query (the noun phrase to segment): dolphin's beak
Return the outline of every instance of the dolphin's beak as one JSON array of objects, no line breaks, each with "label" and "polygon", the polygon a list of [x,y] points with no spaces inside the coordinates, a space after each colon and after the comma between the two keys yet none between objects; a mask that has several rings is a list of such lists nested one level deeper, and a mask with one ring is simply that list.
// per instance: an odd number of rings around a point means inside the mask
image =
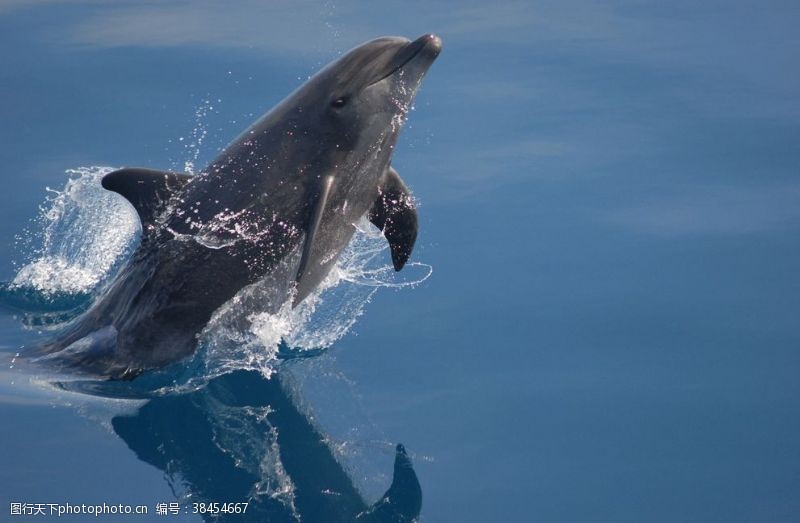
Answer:
[{"label": "dolphin's beak", "polygon": [[400,48],[392,58],[387,63],[382,73],[378,75],[369,85],[377,83],[392,75],[407,65],[412,65],[421,78],[440,53],[442,48],[442,41],[436,34],[426,34]]},{"label": "dolphin's beak", "polygon": [[426,34],[411,42],[402,50],[398,54],[398,58],[403,60],[400,66],[401,67],[406,63],[417,57],[431,63],[437,58],[442,48],[442,41],[436,34]]}]

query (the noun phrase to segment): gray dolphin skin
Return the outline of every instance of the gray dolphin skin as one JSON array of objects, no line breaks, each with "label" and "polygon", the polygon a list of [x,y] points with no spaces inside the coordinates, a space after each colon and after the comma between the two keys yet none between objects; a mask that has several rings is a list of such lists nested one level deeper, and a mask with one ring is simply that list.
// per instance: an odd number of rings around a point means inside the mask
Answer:
[{"label": "gray dolphin skin", "polygon": [[123,196],[135,207],[142,224],[141,244],[102,297],[59,338],[39,348],[40,359],[118,379],[131,378],[148,369],[161,367],[190,355],[196,350],[198,335],[217,309],[244,288],[269,277],[275,288],[268,307],[275,311],[290,298],[295,307],[322,282],[355,232],[355,224],[364,214],[383,232],[389,244],[394,268],[400,271],[411,254],[417,234],[417,216],[412,195],[391,164],[392,152],[420,82],[441,50],[441,39],[429,33],[413,41],[397,37],[383,37],[360,45],[324,68],[242,133],[196,176],[128,167],[104,176],[102,186]]}]

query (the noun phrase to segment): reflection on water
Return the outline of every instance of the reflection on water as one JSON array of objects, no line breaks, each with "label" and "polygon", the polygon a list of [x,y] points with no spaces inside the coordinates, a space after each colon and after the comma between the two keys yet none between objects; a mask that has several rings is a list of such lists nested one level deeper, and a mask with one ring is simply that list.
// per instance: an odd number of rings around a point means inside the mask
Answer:
[{"label": "reflection on water", "polygon": [[411,463],[402,445],[398,445],[395,457],[393,482],[385,495],[371,506],[361,496],[325,441],[325,437],[303,413],[299,411],[276,375],[271,380],[253,371],[237,371],[214,379],[204,388],[196,392],[152,398],[132,416],[117,416],[112,421],[113,429],[126,443],[139,459],[164,471],[182,502],[191,511],[194,503],[249,503],[245,514],[204,514],[205,521],[326,521],[406,522],[417,519],[421,508],[421,489]]}]

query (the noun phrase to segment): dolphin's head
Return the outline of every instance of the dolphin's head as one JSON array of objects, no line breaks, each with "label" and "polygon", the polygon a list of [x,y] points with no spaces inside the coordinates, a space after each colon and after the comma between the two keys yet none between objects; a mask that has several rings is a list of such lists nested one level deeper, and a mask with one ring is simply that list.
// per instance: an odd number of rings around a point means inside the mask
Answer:
[{"label": "dolphin's head", "polygon": [[339,123],[345,130],[346,146],[357,147],[360,142],[368,142],[378,135],[393,145],[405,117],[411,106],[414,95],[428,69],[441,51],[441,40],[433,34],[427,34],[413,41],[396,37],[384,37],[366,43],[352,50],[321,73],[331,76],[333,83],[328,103],[328,118]]},{"label": "dolphin's head", "polygon": [[441,40],[436,35],[427,34],[413,41],[400,37],[385,37],[372,40],[353,49],[325,68],[318,75],[319,81],[328,83],[328,111],[334,117],[342,119],[357,117],[363,118],[376,113],[396,114],[399,108],[405,111],[426,72],[441,51]]},{"label": "dolphin's head", "polygon": [[319,147],[338,151],[336,164],[372,164],[373,160],[384,161],[388,159],[421,80],[441,50],[441,40],[436,35],[426,34],[413,41],[400,37],[383,37],[365,43],[349,51],[315,75],[284,102],[284,109],[303,112],[299,120],[308,123],[313,122],[313,131],[307,134]]}]

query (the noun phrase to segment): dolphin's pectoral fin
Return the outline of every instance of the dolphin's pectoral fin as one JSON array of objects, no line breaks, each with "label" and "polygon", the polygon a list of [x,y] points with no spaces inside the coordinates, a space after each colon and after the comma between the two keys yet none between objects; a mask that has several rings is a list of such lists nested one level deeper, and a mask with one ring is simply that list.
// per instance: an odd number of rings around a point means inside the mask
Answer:
[{"label": "dolphin's pectoral fin", "polygon": [[398,443],[396,450],[392,484],[383,497],[379,500],[366,511],[357,516],[357,521],[372,522],[411,522],[416,521],[421,511],[422,499],[422,491],[411,461],[403,445]]},{"label": "dolphin's pectoral fin", "polygon": [[[315,243],[319,240],[322,217],[329,200],[334,180],[333,176],[328,175],[323,178],[313,210],[307,227],[302,254],[296,278],[297,290],[293,303],[293,307],[306,298],[319,282],[320,276],[328,273],[322,268],[327,262],[320,257],[325,254],[321,249],[315,248]],[[332,262],[328,259],[327,263]]]},{"label": "dolphin's pectoral fin", "polygon": [[371,222],[381,229],[389,243],[394,267],[396,271],[401,270],[410,256],[417,236],[417,213],[412,195],[398,174],[393,168],[389,167],[383,177],[383,184],[379,188],[379,196],[369,211],[368,215]]},{"label": "dolphin's pectoral fin", "polygon": [[155,219],[175,192],[180,190],[192,179],[192,175],[139,168],[124,168],[105,175],[102,180],[102,185],[105,189],[122,194],[133,206],[139,215],[143,230],[146,232]]}]

